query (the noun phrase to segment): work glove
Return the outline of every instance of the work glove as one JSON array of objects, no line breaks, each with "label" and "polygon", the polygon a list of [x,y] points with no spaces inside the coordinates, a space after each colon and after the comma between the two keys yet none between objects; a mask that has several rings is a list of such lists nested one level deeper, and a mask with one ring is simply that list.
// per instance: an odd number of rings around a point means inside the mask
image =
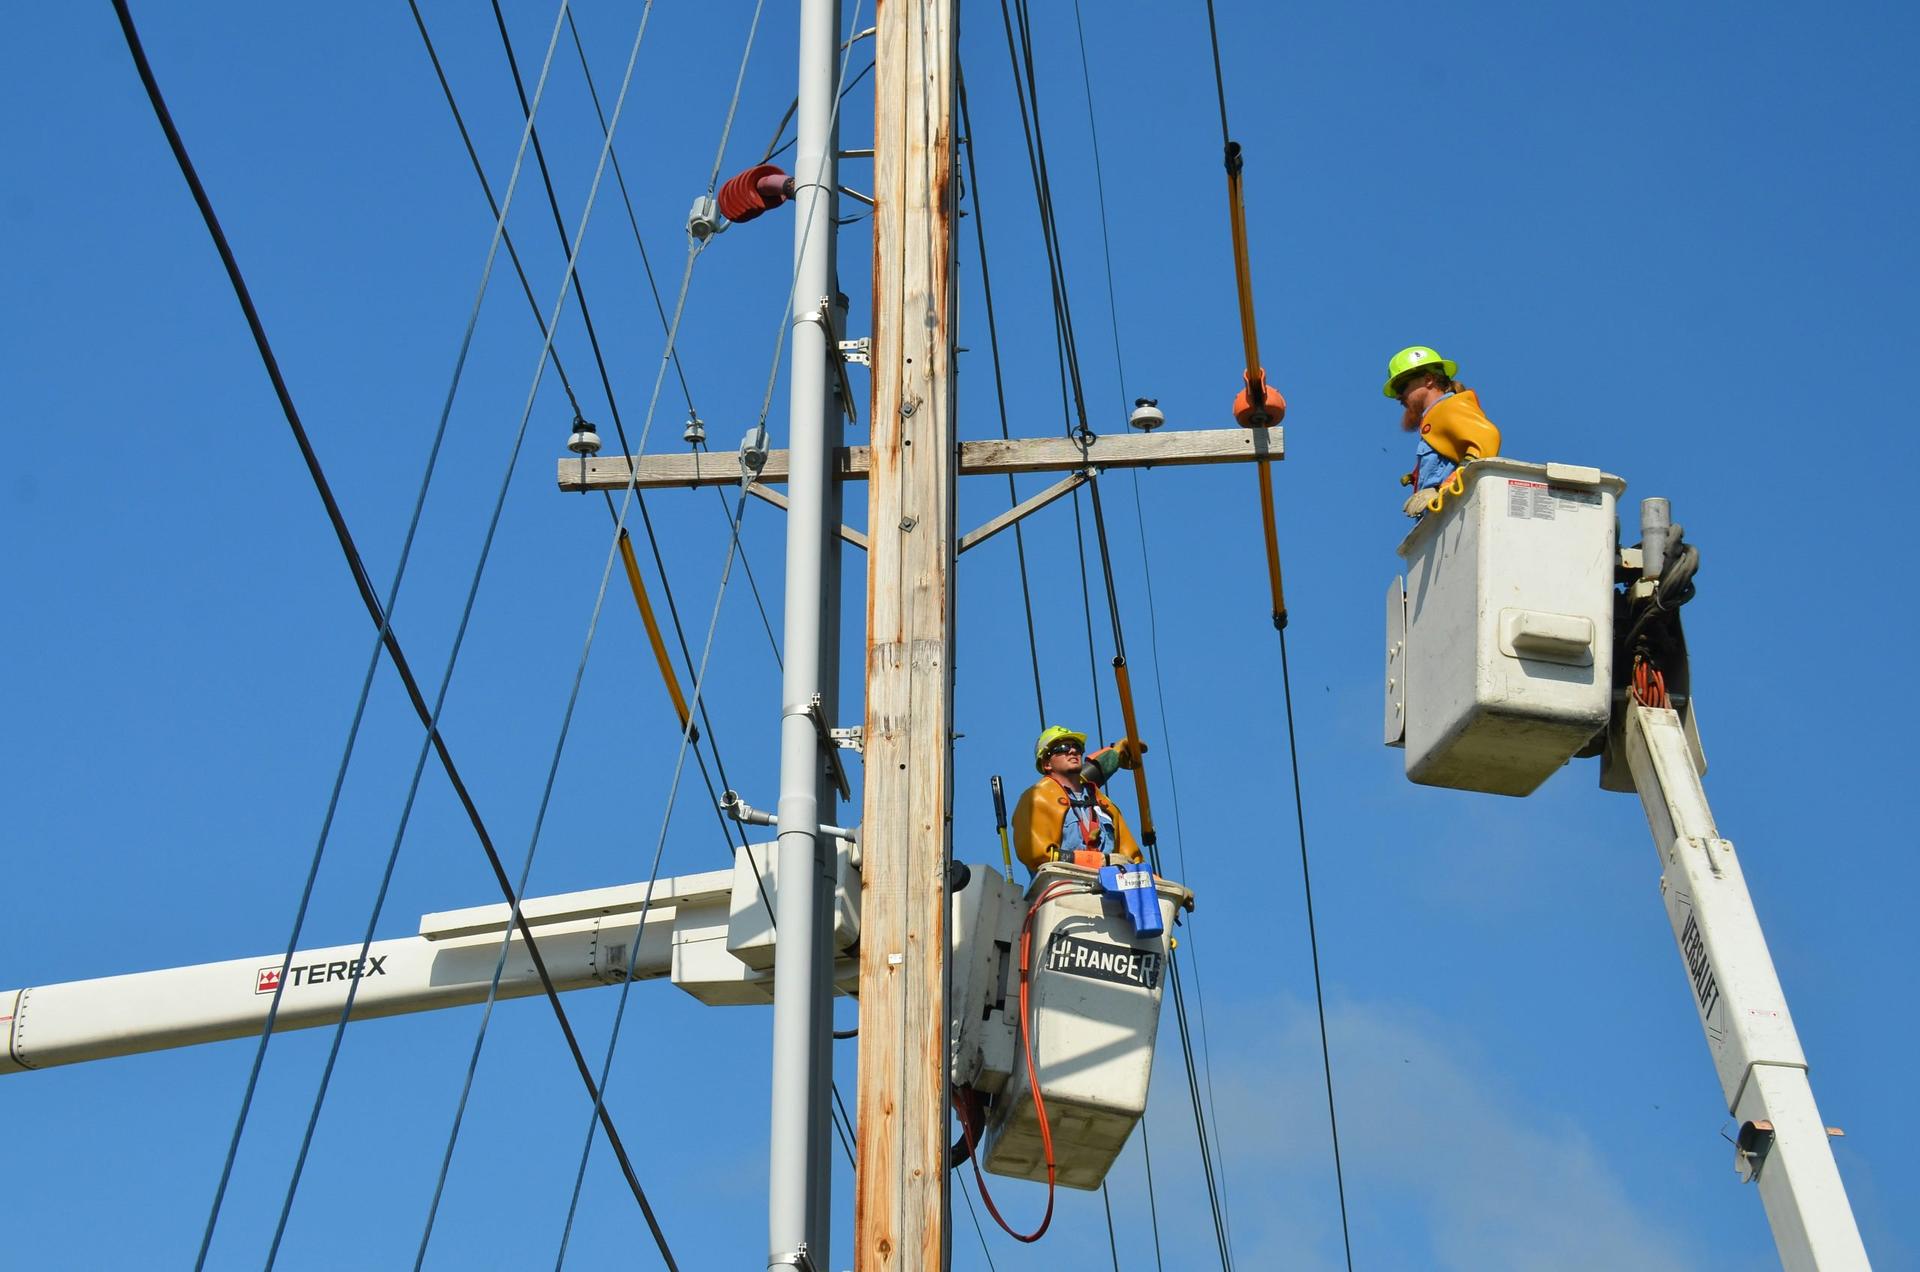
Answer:
[{"label": "work glove", "polygon": [[1084,758],[1081,772],[1082,780],[1097,786],[1104,785],[1120,768],[1133,769],[1147,749],[1146,743],[1131,739],[1124,739]]},{"label": "work glove", "polygon": [[1416,491],[1408,498],[1403,506],[1403,511],[1406,516],[1417,519],[1427,512],[1432,498],[1438,493],[1436,488],[1425,488]]}]

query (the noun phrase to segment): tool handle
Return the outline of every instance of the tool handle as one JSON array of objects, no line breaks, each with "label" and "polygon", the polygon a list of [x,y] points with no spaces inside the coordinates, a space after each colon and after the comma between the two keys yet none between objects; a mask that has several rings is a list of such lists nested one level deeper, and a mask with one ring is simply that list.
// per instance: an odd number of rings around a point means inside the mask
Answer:
[{"label": "tool handle", "polygon": [[991,777],[991,787],[995,809],[996,825],[997,829],[1004,830],[1007,826],[1007,815],[1004,791],[1001,777],[996,774]]}]

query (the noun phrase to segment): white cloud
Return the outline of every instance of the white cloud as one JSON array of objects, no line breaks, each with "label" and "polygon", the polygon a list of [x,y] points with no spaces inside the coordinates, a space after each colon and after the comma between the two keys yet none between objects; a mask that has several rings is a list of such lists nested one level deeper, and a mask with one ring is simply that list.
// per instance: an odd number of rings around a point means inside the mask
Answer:
[{"label": "white cloud", "polygon": [[[1706,1265],[1690,1238],[1661,1228],[1637,1210],[1600,1150],[1578,1125],[1551,1110],[1523,1105],[1472,1045],[1423,1012],[1397,1003],[1345,1004],[1330,1010],[1342,1147],[1358,1266],[1473,1270],[1526,1269],[1661,1272]],[[1212,1064],[1238,1262],[1248,1267],[1336,1268],[1342,1265],[1317,1028],[1310,1005],[1287,1002],[1212,1031],[1235,1044],[1216,1053]],[[1184,1104],[1177,1057],[1166,1056],[1156,1101]]]}]

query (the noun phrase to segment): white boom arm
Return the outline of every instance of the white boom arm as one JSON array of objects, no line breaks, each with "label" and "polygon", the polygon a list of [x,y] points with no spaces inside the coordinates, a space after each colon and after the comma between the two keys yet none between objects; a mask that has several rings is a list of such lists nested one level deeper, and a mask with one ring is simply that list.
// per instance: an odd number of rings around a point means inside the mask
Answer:
[{"label": "white boom arm", "polygon": [[[736,868],[657,880],[652,886],[633,884],[525,900],[522,911],[557,991],[665,977],[710,1005],[768,1003],[772,989],[774,881],[770,845],[736,849]],[[276,954],[0,992],[0,1074],[249,1036],[263,1029],[284,956]],[[290,963],[274,1031],[328,1026],[337,1020],[355,982],[354,1020],[476,1004],[487,995],[509,919],[508,905],[494,905],[423,915],[418,936],[372,942],[363,958],[359,944],[296,951]],[[857,937],[857,914],[848,895],[857,891],[853,845],[840,842],[835,954],[845,951]],[[514,931],[498,989],[499,998],[526,997],[544,992],[519,931]],[[858,978],[855,962],[841,955],[836,964],[836,983],[846,989]]]},{"label": "white boom arm", "polygon": [[1729,1110],[1739,1124],[1736,1167],[1744,1180],[1756,1181],[1784,1268],[1790,1271],[1849,1272],[1870,1267],[1810,1086],[1805,1059],[1732,843],[1719,835],[1677,712],[1627,703],[1627,759],[1662,861],[1662,894]]}]

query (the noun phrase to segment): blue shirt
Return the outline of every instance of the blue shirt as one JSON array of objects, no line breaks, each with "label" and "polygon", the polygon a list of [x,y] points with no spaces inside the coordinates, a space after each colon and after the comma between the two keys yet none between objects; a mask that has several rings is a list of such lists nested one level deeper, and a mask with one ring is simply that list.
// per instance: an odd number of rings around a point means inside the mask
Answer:
[{"label": "blue shirt", "polygon": [[[1415,477],[1414,486],[1416,490],[1439,487],[1452,473],[1454,466],[1434,450],[1423,434],[1418,434],[1415,455]],[[1427,411],[1454,393],[1448,392],[1427,407]]]},{"label": "blue shirt", "polygon": [[[1094,849],[1102,851],[1115,851],[1111,817],[1095,798],[1095,788],[1089,784],[1083,784],[1078,792],[1063,791],[1069,802],[1062,823],[1060,851],[1064,857],[1080,849]],[[1087,817],[1097,821],[1098,829],[1093,844],[1086,843],[1083,822]]]}]

